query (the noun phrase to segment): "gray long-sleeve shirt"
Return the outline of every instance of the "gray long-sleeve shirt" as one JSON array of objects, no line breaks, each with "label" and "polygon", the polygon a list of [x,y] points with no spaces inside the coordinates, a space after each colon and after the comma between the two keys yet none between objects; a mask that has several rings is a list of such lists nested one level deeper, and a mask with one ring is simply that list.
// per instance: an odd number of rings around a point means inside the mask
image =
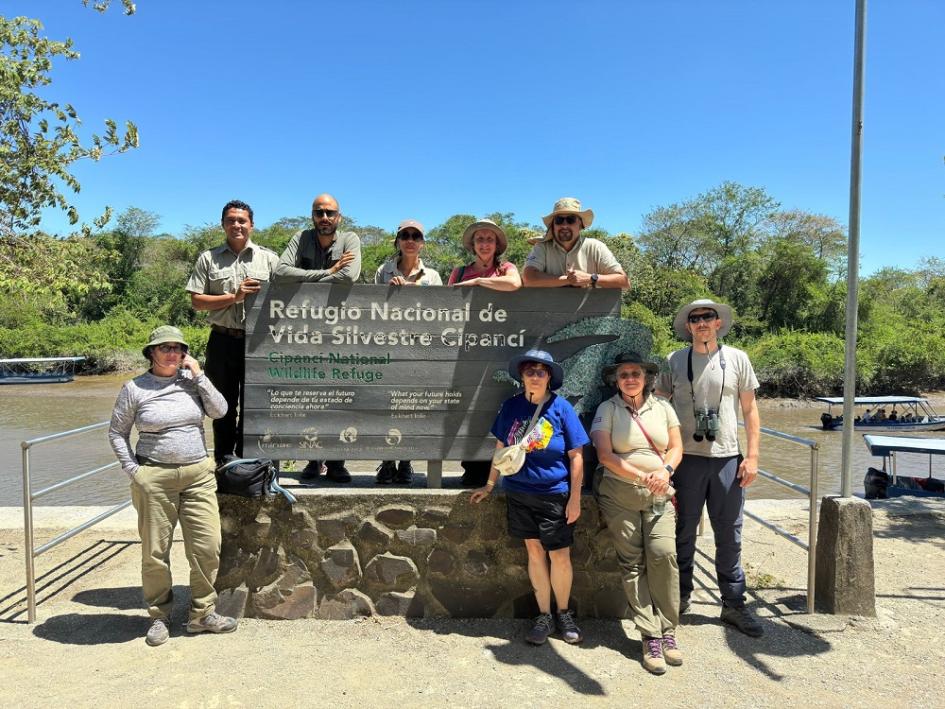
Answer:
[{"label": "gray long-sleeve shirt", "polygon": [[[108,434],[110,444],[125,473],[133,477],[139,466],[134,454],[161,463],[186,465],[202,460],[207,456],[203,422],[205,414],[215,419],[223,417],[227,410],[227,402],[204,373],[194,379],[182,373],[169,377],[159,377],[147,372],[126,383],[121,390],[115,404]],[[130,436],[133,425],[139,433],[136,451],[131,451]]]},{"label": "gray long-sleeve shirt", "polygon": [[[353,232],[336,232],[334,242],[327,248],[321,248],[315,229],[299,231],[292,238],[280,257],[274,274],[277,278],[300,282],[345,283],[353,283],[359,278],[361,270],[361,250],[359,237]],[[334,273],[329,270],[341,257],[344,252],[354,252],[354,260]]]}]

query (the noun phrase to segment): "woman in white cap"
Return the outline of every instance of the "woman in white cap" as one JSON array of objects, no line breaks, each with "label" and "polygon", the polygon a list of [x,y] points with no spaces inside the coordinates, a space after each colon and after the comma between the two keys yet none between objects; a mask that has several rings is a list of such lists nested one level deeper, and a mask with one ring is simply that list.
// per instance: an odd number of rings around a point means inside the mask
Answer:
[{"label": "woman in white cap", "polygon": [[504,262],[499,258],[507,250],[508,242],[506,234],[498,224],[488,219],[482,219],[468,226],[462,236],[463,247],[475,258],[472,262],[455,268],[450,275],[447,284],[451,286],[482,286],[496,290],[509,291],[517,290],[522,284],[521,278],[515,265],[510,262]]},{"label": "woman in white cap", "polygon": [[679,421],[673,408],[669,403],[652,395],[659,366],[644,359],[636,352],[625,352],[616,356],[614,363],[604,368],[602,375],[605,384],[618,389],[617,394],[599,405],[591,429],[591,434],[604,474],[598,489],[599,510],[612,535],[632,618],[642,637],[644,668],[654,674],[665,674],[667,665],[682,665],[682,656],[676,641],[676,631],[679,621],[679,574],[676,556],[674,507],[666,501],[673,492],[669,480],[683,453]]},{"label": "woman in white cap", "polygon": [[[526,636],[527,642],[537,645],[544,643],[556,627],[566,643],[580,643],[583,638],[569,605],[573,575],[570,556],[574,527],[580,513],[583,472],[583,447],[589,440],[575,410],[566,399],[554,393],[563,384],[563,370],[548,351],[530,350],[511,359],[508,369],[510,375],[523,385],[524,391],[505,401],[491,430],[497,440],[496,449],[528,442],[524,463],[518,471],[503,478],[503,485],[508,507],[508,530],[511,537],[523,539],[528,555],[528,572],[540,612]],[[478,503],[490,495],[499,478],[499,471],[493,466],[486,484],[472,493],[471,502]],[[557,607],[557,618],[551,615],[552,593]]]},{"label": "woman in white cap", "polygon": [[[227,412],[227,403],[188,351],[188,346],[179,328],[164,325],[153,330],[142,354],[150,361],[149,371],[126,383],[117,397],[109,430],[109,441],[124,472],[130,477],[132,502],[138,514],[138,527],[142,543],[142,586],[152,623],[145,638],[148,645],[161,645],[169,638],[169,618],[173,605],[170,553],[175,527],[180,522],[187,557],[190,564],[190,611],[186,630],[190,633],[235,631],[238,621],[215,613],[217,595],[213,586],[219,566],[221,535],[216,493],[215,460],[207,454],[203,417],[220,418]],[[129,437],[134,426],[138,431],[137,445],[133,453]]]}]

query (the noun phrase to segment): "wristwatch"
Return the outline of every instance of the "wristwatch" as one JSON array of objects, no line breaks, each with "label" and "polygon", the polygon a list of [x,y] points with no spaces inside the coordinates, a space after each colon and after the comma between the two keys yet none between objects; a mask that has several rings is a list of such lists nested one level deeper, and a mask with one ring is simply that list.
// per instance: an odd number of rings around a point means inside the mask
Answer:
[{"label": "wristwatch", "polygon": [[669,464],[665,464],[664,468],[666,469],[671,476],[674,472],[674,470],[675,470],[673,466]]},{"label": "wristwatch", "polygon": [[592,288],[596,288],[598,283],[599,275],[595,273],[590,276],[591,286]]}]

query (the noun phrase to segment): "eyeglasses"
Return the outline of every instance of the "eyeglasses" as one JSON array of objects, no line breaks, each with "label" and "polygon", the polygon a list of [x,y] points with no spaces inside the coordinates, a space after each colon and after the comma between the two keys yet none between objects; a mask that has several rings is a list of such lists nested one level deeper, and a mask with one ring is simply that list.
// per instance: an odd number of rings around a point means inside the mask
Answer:
[{"label": "eyeglasses", "polygon": [[578,218],[576,215],[568,215],[564,216],[555,216],[554,221],[554,225],[561,225],[566,224],[571,225],[575,224]]},{"label": "eyeglasses", "polygon": [[618,374],[618,379],[638,379],[644,377],[644,373],[641,369],[640,371],[625,371]]},{"label": "eyeglasses", "polygon": [[424,241],[424,236],[418,232],[410,231],[405,231],[398,233],[397,238],[401,240],[414,241]]},{"label": "eyeglasses", "polygon": [[700,321],[711,322],[718,318],[718,314],[713,311],[704,313],[692,314],[688,315],[688,322],[692,324],[700,323]]},{"label": "eyeglasses", "polygon": [[312,215],[319,218],[323,217],[334,218],[339,214],[338,210],[328,209],[313,209]]},{"label": "eyeglasses", "polygon": [[526,368],[522,370],[522,374],[527,377],[545,378],[549,375],[548,371],[542,368]]},{"label": "eyeglasses", "polygon": [[160,344],[155,347],[161,352],[165,354],[172,353],[178,353],[183,351],[184,347],[179,344]]}]

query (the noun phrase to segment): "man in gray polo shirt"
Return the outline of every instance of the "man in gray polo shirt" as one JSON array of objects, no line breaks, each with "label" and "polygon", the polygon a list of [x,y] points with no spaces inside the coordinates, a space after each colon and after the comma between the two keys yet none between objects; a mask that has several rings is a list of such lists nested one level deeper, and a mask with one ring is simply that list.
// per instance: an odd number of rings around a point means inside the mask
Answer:
[{"label": "man in gray polo shirt", "polygon": [[205,373],[226,401],[228,408],[226,415],[213,421],[215,459],[219,465],[228,454],[242,457],[242,441],[245,362],[245,315],[254,295],[259,292],[262,282],[269,280],[278,262],[278,257],[274,252],[251,241],[253,226],[253,209],[244,202],[235,199],[224,206],[221,220],[226,236],[226,244],[201,252],[186,286],[194,309],[209,311],[208,319],[211,329],[207,347]]},{"label": "man in gray polo shirt", "polygon": [[526,287],[550,287],[615,288],[626,289],[630,287],[629,281],[622,267],[608,247],[600,240],[581,236],[581,230],[592,225],[594,214],[591,209],[583,210],[579,200],[568,197],[557,200],[551,213],[543,217],[547,232],[543,239],[534,245],[526,260],[523,272],[523,282]]},{"label": "man in gray polo shirt", "polygon": [[[293,236],[280,258],[275,272],[276,278],[299,282],[340,283],[352,283],[360,277],[361,265],[360,239],[353,231],[337,231],[342,216],[337,200],[329,194],[321,194],[314,199],[312,207],[312,219],[314,228],[300,231]],[[344,483],[350,482],[351,478],[344,461],[326,461],[326,477],[333,482]],[[300,477],[303,482],[318,479],[322,469],[321,460],[312,460],[307,464]]]}]

